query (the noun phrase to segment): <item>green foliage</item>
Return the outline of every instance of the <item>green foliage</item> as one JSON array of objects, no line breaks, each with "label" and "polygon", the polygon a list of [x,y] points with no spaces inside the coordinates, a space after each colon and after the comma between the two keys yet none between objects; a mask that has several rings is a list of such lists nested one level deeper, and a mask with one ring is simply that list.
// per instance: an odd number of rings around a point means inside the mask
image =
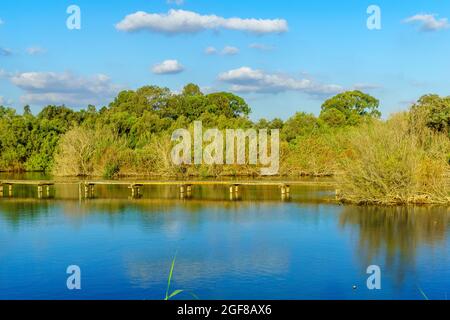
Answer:
[{"label": "green foliage", "polygon": [[[253,126],[248,118],[250,109],[243,99],[231,93],[221,92],[204,95],[196,84],[187,84],[181,94],[174,94],[169,89],[155,86],[145,86],[135,91],[129,90],[120,92],[113,102],[97,111],[95,106],[89,105],[86,110],[75,111],[65,106],[48,105],[34,117],[29,106],[25,106],[23,114],[19,116],[14,109],[0,106],[0,171],[42,171],[59,170],[64,166],[63,172],[71,172],[77,175],[98,173],[104,176],[112,177],[122,172],[138,172],[139,165],[132,163],[136,153],[142,160],[142,152],[149,144],[155,144],[154,138],[161,135],[170,135],[173,130],[182,127],[187,127],[195,120],[202,119],[209,123],[224,127]],[[84,132],[96,133],[103,132],[110,138],[109,143],[113,144],[120,140],[120,150],[111,151],[112,148],[103,148],[101,155],[89,158],[90,164],[89,171],[86,166],[82,171],[79,157],[73,157],[69,160],[79,163],[70,168],[68,163],[62,164],[62,158],[55,155],[62,136],[72,131],[81,135],[78,141],[72,132],[69,138],[78,147],[89,139]],[[169,172],[170,168],[153,159],[154,167]],[[62,145],[73,154],[77,153],[69,143],[63,141]],[[124,159],[112,159],[114,152]],[[56,168],[54,158],[58,158]],[[106,140],[99,136],[99,141]],[[94,148],[101,148],[97,143]],[[65,153],[60,150],[59,155]]]},{"label": "green foliage", "polygon": [[379,105],[379,101],[373,97],[360,91],[354,90],[356,91],[348,91],[337,95],[325,101],[322,106],[322,111],[320,117],[331,126],[354,125],[359,124],[362,117],[367,117],[378,118],[382,115],[378,109]]},{"label": "green foliage", "polygon": [[183,88],[182,95],[185,96],[196,96],[203,95],[203,93],[201,91],[199,86],[195,84],[191,83],[189,83]]},{"label": "green foliage", "polygon": [[420,130],[412,129],[408,114],[399,114],[385,122],[377,121],[365,124],[355,130],[350,139],[348,156],[340,160],[343,174],[339,178],[341,189],[338,195],[342,200],[359,203],[384,204],[431,203],[449,204],[450,200],[450,187],[446,177],[450,170],[447,162],[447,155],[450,149],[450,141],[444,134],[432,132],[428,129]]},{"label": "green foliage", "polygon": [[[170,291],[171,283],[173,275],[175,264],[176,259],[176,255],[175,255],[172,261],[167,283],[167,287],[165,296],[164,300],[167,301],[184,292],[185,292],[185,290],[181,290],[179,289],[175,290],[171,293],[169,293]],[[198,300],[198,297],[194,294],[190,292],[186,292],[193,297],[193,298]]]},{"label": "green foliage", "polygon": [[183,292],[183,290],[176,290],[169,294],[170,286],[171,286],[171,282],[173,275],[174,268],[176,259],[176,256],[175,256],[172,261],[170,270],[167,283],[167,286],[165,298],[166,301],[170,299]]},{"label": "green foliage", "polygon": [[331,108],[327,110],[326,110],[321,113],[320,118],[331,127],[342,127],[346,125],[347,123],[347,119],[345,114],[338,109],[336,108]]},{"label": "green foliage", "polygon": [[13,109],[0,106],[0,171],[45,171],[64,176],[102,176],[106,178],[115,178],[121,176],[213,177],[222,176],[255,176],[260,172],[256,165],[174,166],[170,158],[170,153],[173,146],[170,137],[177,128],[188,128],[192,133],[194,121],[202,121],[204,126],[221,129],[279,129],[281,134],[280,174],[292,176],[310,175],[315,176],[333,175],[343,173],[346,178],[343,196],[357,202],[383,199],[409,201],[416,198],[418,192],[428,192],[431,200],[435,202],[448,200],[448,192],[440,177],[448,173],[450,154],[449,140],[450,98],[428,95],[421,98],[402,121],[391,119],[387,121],[379,121],[378,100],[359,91],[346,92],[324,101],[320,117],[300,111],[284,122],[280,119],[253,121],[249,119],[250,109],[245,100],[231,93],[223,92],[204,94],[196,84],[187,84],[179,94],[172,93],[169,89],[155,86],[145,86],[136,90],[122,91],[108,106],[98,109],[91,104],[84,110],[75,111],[65,106],[47,106],[35,116],[27,105],[21,116]]},{"label": "green foliage", "polygon": [[318,133],[321,128],[321,124],[319,120],[312,114],[308,114],[303,112],[299,112],[292,117],[286,121],[282,129],[282,137],[289,142],[293,141],[295,139],[300,136],[310,135],[316,133]]},{"label": "green foliage", "polygon": [[444,132],[450,135],[450,97],[441,97],[437,95],[423,95],[412,108],[413,113],[423,113],[425,118],[426,125],[430,128],[436,131],[440,132]]},{"label": "green foliage", "polygon": [[105,166],[103,176],[104,178],[109,179],[116,177],[119,174],[120,170],[120,165],[117,163],[107,163]]}]

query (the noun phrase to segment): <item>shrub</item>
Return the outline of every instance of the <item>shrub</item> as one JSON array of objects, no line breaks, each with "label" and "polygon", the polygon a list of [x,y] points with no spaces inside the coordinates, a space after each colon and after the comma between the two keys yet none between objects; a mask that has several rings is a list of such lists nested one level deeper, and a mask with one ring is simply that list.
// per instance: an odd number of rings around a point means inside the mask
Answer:
[{"label": "shrub", "polygon": [[94,130],[77,127],[67,132],[61,139],[55,157],[54,175],[71,176],[80,176],[93,174],[93,165],[92,161],[96,148],[96,133]]},{"label": "shrub", "polygon": [[391,204],[422,203],[450,203],[449,186],[446,179],[449,169],[447,162],[447,155],[450,148],[450,141],[445,135],[433,132],[425,127],[417,130],[410,121],[409,114],[398,114],[387,122],[375,121],[363,125],[356,130],[350,140],[350,147],[351,153],[340,161],[343,174],[338,179],[341,184],[338,196],[341,200],[358,203]]}]

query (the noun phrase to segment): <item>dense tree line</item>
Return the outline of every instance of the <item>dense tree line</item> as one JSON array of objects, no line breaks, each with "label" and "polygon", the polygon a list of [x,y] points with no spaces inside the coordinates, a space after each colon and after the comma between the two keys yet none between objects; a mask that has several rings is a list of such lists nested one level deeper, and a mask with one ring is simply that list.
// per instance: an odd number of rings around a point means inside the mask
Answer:
[{"label": "dense tree line", "polygon": [[[48,105],[36,115],[31,114],[29,106],[25,106],[22,115],[14,109],[0,106],[0,171],[43,171],[50,172],[57,167],[60,173],[73,175],[88,174],[111,176],[118,174],[162,174],[167,165],[163,155],[167,147],[171,132],[176,129],[189,127],[194,120],[202,120],[205,127],[232,128],[259,128],[280,129],[285,157],[285,170],[293,172],[292,168],[296,166],[298,174],[326,174],[334,172],[333,157],[339,157],[338,139],[345,139],[335,133],[346,131],[371,119],[380,118],[379,101],[373,97],[359,91],[344,92],[325,101],[319,117],[301,111],[285,121],[280,119],[251,121],[249,117],[251,110],[243,98],[228,92],[202,93],[197,85],[187,84],[181,93],[173,93],[168,89],[155,86],[145,86],[136,90],[121,91],[110,104],[99,109],[91,105],[85,109],[76,111],[64,106]],[[426,113],[428,127],[448,133],[450,125],[450,98],[429,95],[423,97],[411,108]],[[318,159],[306,160],[292,155],[300,152],[300,148],[314,148]],[[66,171],[60,168],[73,167],[73,159],[79,157],[73,169]],[[329,157],[327,161],[319,157]],[[302,163],[303,160],[314,163]]]}]

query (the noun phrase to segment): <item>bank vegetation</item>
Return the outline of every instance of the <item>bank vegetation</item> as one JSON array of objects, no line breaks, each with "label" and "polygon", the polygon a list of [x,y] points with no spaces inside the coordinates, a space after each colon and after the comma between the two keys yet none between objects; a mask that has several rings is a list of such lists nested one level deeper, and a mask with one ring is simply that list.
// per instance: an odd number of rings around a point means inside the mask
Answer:
[{"label": "bank vegetation", "polygon": [[0,171],[43,171],[59,176],[93,176],[111,178],[126,176],[186,178],[191,177],[258,176],[261,169],[256,165],[210,165],[174,166],[169,155],[172,148],[171,135],[176,129],[185,128],[192,130],[194,121],[202,121],[204,128],[235,129],[280,129],[280,175],[293,177],[310,176],[334,176],[339,183],[338,200],[361,204],[392,204],[425,203],[450,204],[449,168],[450,148],[450,98],[426,94],[406,111],[381,119],[378,99],[359,91],[344,92],[323,102],[319,116],[300,111],[285,121],[279,119],[250,121],[250,108],[243,98],[227,92],[203,94],[197,85],[189,84],[179,93],[172,93],[169,89],[151,86],[121,92],[109,105],[100,108],[90,105],[85,109],[77,111],[65,106],[46,106],[35,116],[27,105],[21,115],[11,108],[0,106]]}]

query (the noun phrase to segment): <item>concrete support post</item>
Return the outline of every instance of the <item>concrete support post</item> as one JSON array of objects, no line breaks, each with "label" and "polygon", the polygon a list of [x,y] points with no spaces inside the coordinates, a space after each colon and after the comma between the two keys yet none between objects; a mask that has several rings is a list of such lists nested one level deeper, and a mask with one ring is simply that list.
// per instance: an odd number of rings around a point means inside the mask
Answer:
[{"label": "concrete support post", "polygon": [[230,200],[238,200],[239,198],[239,185],[237,184],[233,184],[235,185],[230,185],[229,189],[230,193]]},{"label": "concrete support post", "polygon": [[281,194],[282,201],[283,200],[288,200],[290,197],[290,186],[288,185],[284,185],[284,184],[280,186]]},{"label": "concrete support post", "polygon": [[91,184],[85,183],[84,187],[85,197],[86,199],[91,198],[94,196],[94,184]]}]

